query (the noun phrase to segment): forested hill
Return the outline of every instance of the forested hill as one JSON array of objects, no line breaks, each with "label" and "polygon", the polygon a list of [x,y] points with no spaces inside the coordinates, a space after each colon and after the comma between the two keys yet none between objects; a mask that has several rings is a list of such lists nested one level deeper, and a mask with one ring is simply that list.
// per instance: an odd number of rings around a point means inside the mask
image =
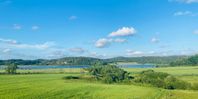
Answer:
[{"label": "forested hill", "polygon": [[165,57],[150,56],[146,57],[119,57],[106,59],[102,59],[87,57],[67,57],[58,59],[44,60],[46,59],[30,60],[13,59],[9,60],[0,60],[0,65],[5,65],[9,63],[15,63],[19,65],[90,65],[98,63],[109,63],[126,62],[136,62],[142,64],[150,63],[153,64],[168,64],[172,63],[177,60],[181,60],[187,58],[187,56],[167,56]]},{"label": "forested hill", "polygon": [[177,60],[185,59],[187,56],[146,56],[142,57],[119,57],[108,59],[105,60],[108,62],[136,62],[142,64],[150,63],[153,64],[169,64],[174,61]]},{"label": "forested hill", "polygon": [[185,66],[183,65],[192,66],[197,66],[198,64],[198,55],[193,55],[195,56],[186,57],[188,58],[178,59],[170,63],[170,66]]},{"label": "forested hill", "polygon": [[5,65],[9,63],[15,63],[19,65],[89,65],[97,63],[103,62],[103,60],[95,58],[87,57],[64,57],[66,58],[54,59],[48,60],[44,59],[32,60],[26,60],[18,59],[4,60],[0,60],[0,65]]}]

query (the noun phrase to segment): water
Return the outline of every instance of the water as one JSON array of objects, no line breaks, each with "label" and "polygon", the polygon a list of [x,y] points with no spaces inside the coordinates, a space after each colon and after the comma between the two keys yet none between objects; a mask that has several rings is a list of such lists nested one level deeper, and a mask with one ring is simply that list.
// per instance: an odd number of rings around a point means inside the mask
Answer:
[{"label": "water", "polygon": [[[18,66],[18,69],[58,69],[71,68],[87,68],[90,66],[82,66],[78,65],[66,66],[47,66],[41,65],[43,66]],[[4,69],[6,67],[4,66],[0,66],[0,69]]]},{"label": "water", "polygon": [[[18,66],[18,69],[64,69],[69,68],[67,69],[72,68],[87,68],[91,66],[82,66],[78,65],[66,66],[47,66],[41,65],[43,66]],[[122,65],[118,65],[118,67],[123,68],[155,68],[155,66],[154,65],[146,64],[141,64],[143,65],[139,64],[124,64]],[[0,66],[0,69],[4,69],[6,67],[4,66]]]},{"label": "water", "polygon": [[121,64],[123,65],[118,65],[119,67],[124,68],[155,68],[155,65],[149,64]]}]

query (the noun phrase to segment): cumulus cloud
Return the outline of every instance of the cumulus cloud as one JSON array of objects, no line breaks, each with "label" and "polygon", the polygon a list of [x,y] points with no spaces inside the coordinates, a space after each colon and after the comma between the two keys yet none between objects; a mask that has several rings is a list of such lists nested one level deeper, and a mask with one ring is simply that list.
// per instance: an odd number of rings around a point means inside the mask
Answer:
[{"label": "cumulus cloud", "polygon": [[176,2],[189,4],[196,3],[198,3],[198,0],[168,0],[171,2]]},{"label": "cumulus cloud", "polygon": [[77,18],[77,16],[73,16],[75,15],[71,16],[67,19],[72,20],[76,20]]},{"label": "cumulus cloud", "polygon": [[142,56],[144,53],[141,51],[128,50],[126,50],[126,55],[129,56]]},{"label": "cumulus cloud", "polygon": [[39,26],[35,26],[37,25],[31,27],[33,28],[30,29],[34,30],[38,30],[39,28]]},{"label": "cumulus cloud", "polygon": [[120,29],[119,29],[116,31],[109,34],[109,37],[113,37],[124,36],[130,36],[135,34],[136,32],[136,30],[132,27],[124,27]]},{"label": "cumulus cloud", "polygon": [[12,44],[16,44],[19,43],[15,40],[10,39],[6,39],[0,38],[0,42],[3,43]]},{"label": "cumulus cloud", "polygon": [[107,47],[110,43],[111,41],[112,43],[112,39],[100,38],[102,39],[97,40],[95,44],[96,47],[101,48]]},{"label": "cumulus cloud", "polygon": [[108,46],[112,43],[123,43],[128,41],[126,39],[118,38],[114,39],[110,38],[102,38],[100,39],[95,42],[95,46],[99,48],[103,48]]},{"label": "cumulus cloud", "polygon": [[151,39],[152,44],[153,43],[159,43],[160,40],[158,38],[154,37]]},{"label": "cumulus cloud", "polygon": [[[118,29],[118,30],[109,34],[108,37],[104,38],[102,38],[98,39],[95,43],[95,46],[98,48],[103,48],[108,46],[112,43],[123,43],[127,42],[127,39],[124,39],[124,37],[133,35],[137,32],[136,31],[132,26],[131,28],[127,27],[125,27]],[[115,38],[115,37],[119,37],[120,38]]]},{"label": "cumulus cloud", "polygon": [[21,30],[22,28],[22,26],[18,24],[14,24],[13,27],[13,29],[17,30]]},{"label": "cumulus cloud", "polygon": [[85,49],[78,47],[74,47],[76,48],[70,48],[69,50],[70,52],[79,53],[83,53],[87,50],[83,50]]}]

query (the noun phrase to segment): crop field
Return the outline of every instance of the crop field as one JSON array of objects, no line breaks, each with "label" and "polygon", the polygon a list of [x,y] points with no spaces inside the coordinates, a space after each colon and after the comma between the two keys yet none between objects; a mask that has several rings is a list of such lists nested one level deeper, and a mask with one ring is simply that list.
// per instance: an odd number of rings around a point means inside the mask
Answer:
[{"label": "crop field", "polygon": [[[169,90],[147,86],[143,86],[132,84],[106,84],[99,82],[87,81],[79,79],[75,80],[66,80],[61,78],[70,75],[81,75],[82,70],[77,69],[65,70],[66,69],[61,70],[57,69],[53,70],[46,71],[48,70],[30,70],[27,72],[44,72],[44,74],[29,74],[7,75],[0,75],[0,99],[47,99],[45,98],[52,99],[197,99],[198,95],[198,91],[188,90]],[[166,68],[155,68],[154,71],[166,72],[176,76],[180,79],[193,83],[198,82],[198,72],[196,72],[198,67],[168,67]],[[146,69],[124,69],[132,73],[137,73]],[[26,72],[21,70],[20,72]]]}]

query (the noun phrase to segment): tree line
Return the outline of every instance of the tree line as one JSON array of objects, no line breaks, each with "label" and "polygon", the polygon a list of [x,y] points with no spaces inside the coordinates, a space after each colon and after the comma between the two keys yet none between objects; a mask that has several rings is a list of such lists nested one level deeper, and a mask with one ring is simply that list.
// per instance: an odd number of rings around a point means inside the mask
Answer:
[{"label": "tree line", "polygon": [[198,55],[193,55],[195,56],[191,56],[184,58],[178,59],[170,63],[170,66],[185,66],[183,65],[188,66],[197,66],[198,64]]},{"label": "tree line", "polygon": [[184,59],[188,56],[165,56],[161,57],[157,56],[148,56],[146,57],[118,57],[106,59],[101,59],[89,57],[68,57],[57,59],[52,59],[48,60],[46,59],[28,60],[16,59],[4,60],[0,60],[0,65],[6,65],[8,63],[13,63],[19,65],[92,65],[98,63],[109,63],[126,62],[135,62],[140,64],[144,64],[148,63],[153,64],[160,64],[167,65],[174,62],[174,61]]}]

